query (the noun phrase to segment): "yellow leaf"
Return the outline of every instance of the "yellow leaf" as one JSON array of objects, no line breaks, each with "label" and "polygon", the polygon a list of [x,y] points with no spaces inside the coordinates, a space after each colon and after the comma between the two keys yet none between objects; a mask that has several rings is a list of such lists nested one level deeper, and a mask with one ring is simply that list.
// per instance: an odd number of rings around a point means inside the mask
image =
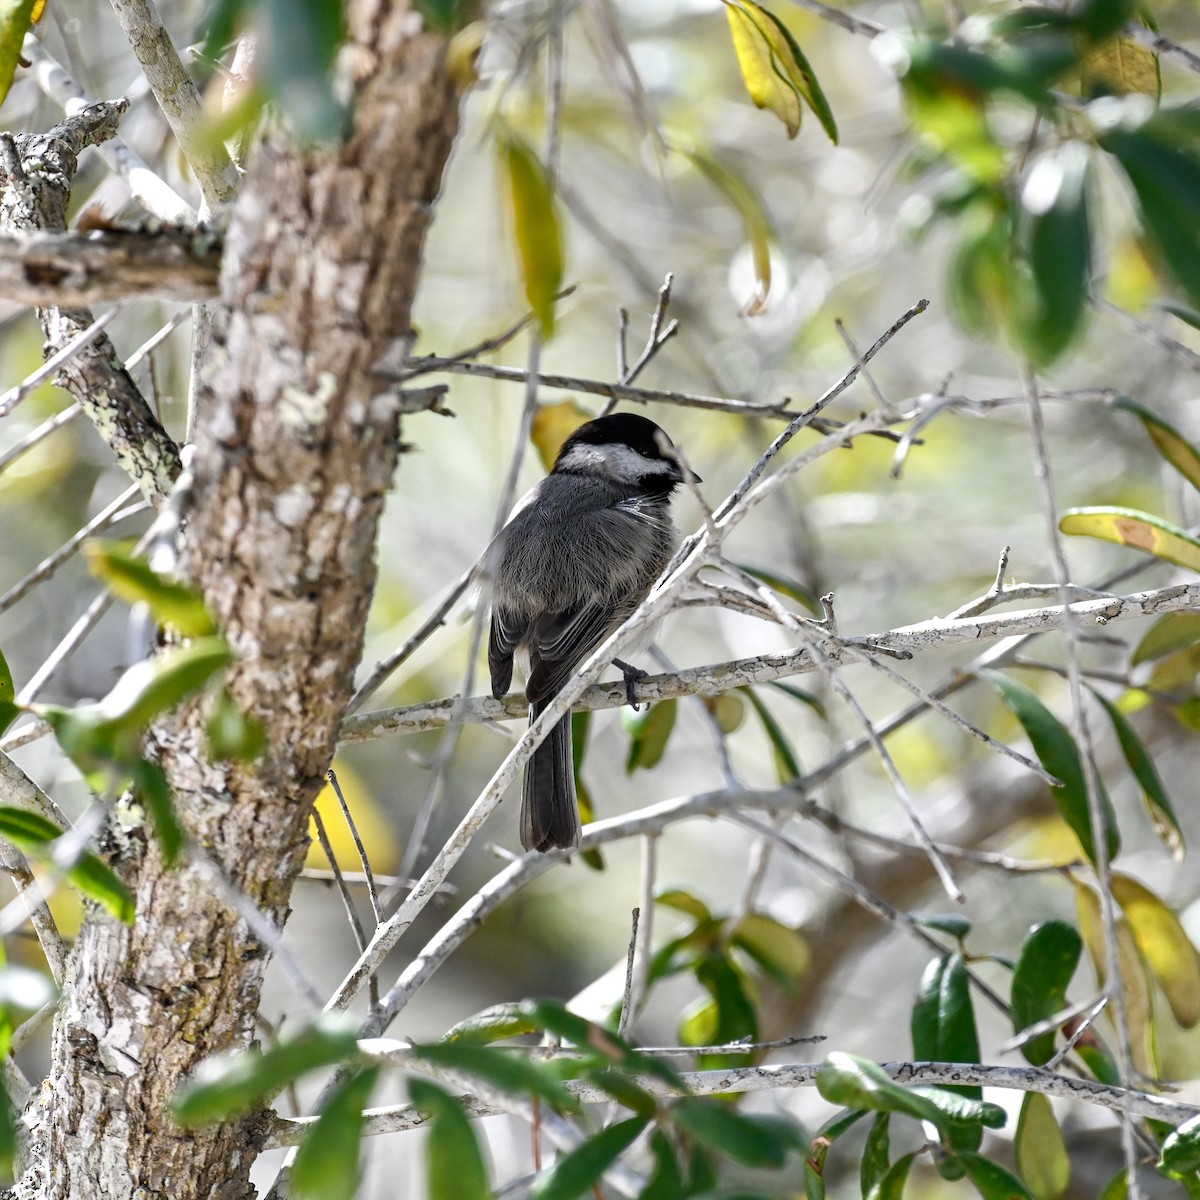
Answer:
[{"label": "yellow leaf", "polygon": [[1098,85],[1102,85],[1104,90],[1114,95],[1142,94],[1158,100],[1161,92],[1161,80],[1158,57],[1149,49],[1125,36],[1118,35],[1085,50],[1081,55],[1081,72],[1088,94],[1095,94]]},{"label": "yellow leaf", "polygon": [[501,156],[509,187],[514,234],[521,267],[526,297],[539,323],[543,337],[550,338],[554,329],[556,297],[561,287],[564,265],[562,232],[551,181],[541,161],[526,142],[511,132],[506,132],[500,139]]},{"label": "yellow leaf", "polygon": [[1185,1029],[1200,1023],[1200,960],[1194,947],[1176,916],[1158,896],[1127,875],[1114,875],[1112,879],[1113,896],[1124,912],[1138,948],[1165,995],[1177,1022]]},{"label": "yellow leaf", "polygon": [[724,0],[734,46],[742,76],[752,100],[757,107],[771,111],[785,124],[789,138],[795,137],[801,125],[802,101],[812,109],[832,142],[838,143],[837,128],[827,100],[806,57],[785,25],[768,10],[753,0]]},{"label": "yellow leaf", "polygon": [[1055,1200],[1065,1192],[1070,1182],[1070,1163],[1062,1133],[1054,1114],[1050,1099],[1039,1093],[1028,1093],[1024,1098],[1020,1112],[1014,1143],[1016,1161],[1019,1173],[1036,1200]]},{"label": "yellow leaf", "polygon": [[20,55],[23,40],[34,19],[33,14],[36,0],[0,0],[0,103],[6,97],[11,86]]},{"label": "yellow leaf", "polygon": [[530,436],[544,469],[548,472],[552,469],[558,453],[568,436],[594,416],[572,399],[558,403],[538,406],[533,417]]},{"label": "yellow leaf", "polygon": [[[339,761],[334,763],[338,781],[374,872],[385,874],[395,870],[398,862],[398,849],[392,825],[378,806],[370,790],[359,774]],[[362,871],[359,855],[334,789],[327,783],[317,798],[315,806],[319,814],[341,870],[350,873]],[[305,865],[310,868],[328,871],[330,864],[318,840],[315,829],[310,823],[311,842]]]},{"label": "yellow leaf", "polygon": [[1200,542],[1178,527],[1153,515],[1132,509],[1089,507],[1068,510],[1060,520],[1059,527],[1065,534],[1089,536],[1143,550],[1159,558],[1200,572]]}]

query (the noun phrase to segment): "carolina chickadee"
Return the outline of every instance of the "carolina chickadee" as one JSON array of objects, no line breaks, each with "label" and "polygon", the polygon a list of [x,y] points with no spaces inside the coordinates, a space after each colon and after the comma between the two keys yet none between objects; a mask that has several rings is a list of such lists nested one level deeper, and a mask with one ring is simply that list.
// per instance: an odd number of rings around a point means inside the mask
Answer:
[{"label": "carolina chickadee", "polygon": [[[528,652],[529,673],[526,691],[532,722],[552,700],[580,663],[634,611],[668,563],[679,537],[670,517],[670,496],[684,476],[666,435],[654,422],[638,415],[618,414],[594,419],[575,430],[563,444],[551,473],[526,495],[487,552],[486,564],[493,583],[489,660],[493,696],[500,698],[510,689],[515,651]],[[526,766],[521,813],[521,842],[525,849],[573,848],[580,840],[580,823],[574,780],[569,714],[552,729]],[[628,682],[632,670],[621,664]]]}]

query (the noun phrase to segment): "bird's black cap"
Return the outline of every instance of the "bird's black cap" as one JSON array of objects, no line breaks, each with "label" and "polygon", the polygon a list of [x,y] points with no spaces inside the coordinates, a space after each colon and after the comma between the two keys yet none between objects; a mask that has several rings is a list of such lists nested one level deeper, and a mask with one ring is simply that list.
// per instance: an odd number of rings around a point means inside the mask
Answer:
[{"label": "bird's black cap", "polygon": [[662,453],[661,440],[669,447],[674,447],[668,435],[656,423],[645,417],[630,413],[618,413],[594,419],[580,426],[566,439],[556,459],[556,465],[573,448],[580,445],[626,445],[642,456],[653,460],[677,462],[673,455]]}]

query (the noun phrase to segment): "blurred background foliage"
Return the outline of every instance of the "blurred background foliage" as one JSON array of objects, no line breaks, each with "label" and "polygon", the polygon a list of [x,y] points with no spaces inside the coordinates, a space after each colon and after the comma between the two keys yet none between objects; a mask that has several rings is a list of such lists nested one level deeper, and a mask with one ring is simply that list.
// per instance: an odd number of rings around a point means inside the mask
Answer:
[{"label": "blurred background foliage", "polygon": [[[828,415],[946,402],[903,458],[893,440],[865,439],[820,461],[736,533],[728,552],[808,597],[834,592],[841,633],[877,632],[950,612],[988,588],[1007,545],[1010,579],[1049,582],[1053,568],[1035,488],[1022,371],[1040,372],[1058,506],[1129,506],[1188,528],[1198,523],[1194,488],[1117,397],[1129,397],[1193,446],[1200,440],[1200,112],[1196,103],[1200,13],[1186,0],[1034,6],[954,0],[869,0],[840,16],[815,3],[724,6],[711,0],[514,0],[479,11],[428,2],[415,5],[448,31],[471,91],[426,253],[415,354],[451,354],[507,329],[532,306],[540,318],[542,370],[590,380],[617,378],[618,309],[629,310],[631,348],[640,345],[666,274],[679,329],[637,380],[644,387],[807,407],[917,299],[932,301]],[[672,829],[659,844],[656,985],[637,1031],[642,1041],[699,1044],[820,1031],[837,1047],[883,1060],[920,1055],[905,1032],[929,959],[749,830],[696,820]],[[503,380],[452,374],[446,416],[413,416],[384,527],[366,665],[393,651],[487,544],[519,430],[522,386]],[[404,1034],[429,1038],[489,1004],[549,993],[603,1018],[619,998],[631,909],[640,896],[638,845],[606,848],[600,870],[554,871],[498,910],[408,1009]],[[1200,938],[1200,876],[1168,851],[1200,836],[1194,781],[1198,630],[1136,656],[1145,627],[1123,625],[1085,650],[1098,690],[1128,713],[1174,803],[1175,839],[1157,837],[1113,726],[1098,706],[1091,715],[1122,841],[1118,870],[1149,885]],[[929,714],[888,739],[896,763],[939,839],[1028,861],[1079,862],[1080,847],[1046,786]],[[310,138],[337,132],[341,100],[326,87],[337,5],[164,3],[163,16],[220,110],[229,39],[248,24],[263,30],[269,58],[239,120],[274,120],[273,102]],[[0,592],[4,592],[126,487],[95,433],[75,419],[0,472]],[[579,770],[599,816],[717,786],[723,778],[711,707],[697,700],[652,710],[653,728],[595,713]],[[723,702],[719,718],[736,778],[761,788],[805,774],[860,731],[848,711],[811,675],[799,696],[768,686]],[[38,35],[91,96],[131,96],[121,135],[186,196],[196,192],[108,9],[79,0],[51,0]],[[1048,919],[1087,926],[1087,871],[1019,874],[961,865],[966,960],[1004,996],[1029,928]],[[335,766],[378,872],[399,868],[439,738],[424,734],[345,746]],[[649,411],[685,450],[711,505],[723,499],[781,426],[777,420],[657,404]],[[78,558],[0,616],[0,641],[20,688],[87,605],[96,585]],[[948,905],[924,859],[871,846],[808,820],[803,842],[908,912],[933,912]],[[725,610],[685,609],[662,632],[663,661],[684,667],[789,648],[785,631]],[[145,645],[144,625],[118,604],[56,678],[44,698],[67,704],[101,696]],[[1179,981],[1143,971],[1139,1066],[1177,1081],[1200,1077],[1200,1036],[1178,1020]],[[454,695],[466,678],[471,613],[460,608],[370,703],[372,707]],[[334,894],[318,880],[300,884],[288,936],[319,983],[332,988],[357,956]],[[427,842],[439,845],[504,754],[516,728],[466,727],[448,767]],[[908,828],[879,762],[864,755],[812,795],[850,823],[903,839]],[[1061,1110],[1073,1158],[1069,1196],[1096,1196],[1121,1163],[1112,1123],[1077,1108]],[[135,374],[173,434],[183,438],[188,361],[186,324],[143,361]],[[1080,540],[1069,544],[1072,579],[1084,585],[1136,564],[1135,589],[1188,573],[1121,547]],[[413,1139],[393,1136],[372,1147],[364,1196],[424,1186]],[[6,388],[40,364],[40,335],[31,313],[0,307],[0,359]],[[1028,668],[1009,672],[1064,722],[1069,711],[1057,639],[1023,649]],[[1012,696],[976,684],[953,701],[998,739],[1020,743],[1030,730]],[[71,209],[139,220],[124,184],[86,155]],[[19,762],[71,812],[87,802],[79,775],[42,741],[17,751]],[[19,67],[3,110],[6,129],[44,130],[60,111]],[[488,842],[515,845],[515,805],[503,812],[454,874],[460,898],[498,869]],[[45,385],[0,424],[0,456],[65,405],[64,392]],[[141,301],[109,329],[127,356],[177,309]],[[907,694],[859,668],[849,682],[877,722],[908,704]],[[936,652],[903,668],[931,687],[971,655]],[[598,398],[570,388],[541,395],[570,420],[599,412]],[[1012,1028],[982,1007],[976,1035],[988,1062]],[[335,802],[319,807],[343,867],[356,866]],[[490,1148],[498,1174],[522,1158],[495,1120]],[[803,1091],[782,1101],[816,1127],[829,1107]],[[484,361],[524,368],[528,330]],[[921,1195],[964,1194],[918,1161]],[[550,411],[536,436],[544,456],[564,431]],[[290,1011],[282,977],[267,1000],[272,1021]],[[458,901],[450,896],[414,932],[419,943]],[[686,495],[676,507],[684,531],[701,519]],[[149,517],[135,512],[111,533],[138,533]],[[543,467],[528,453],[519,484],[532,485]],[[1155,53],[1155,30],[1185,52]],[[1085,966],[1070,999],[1090,996]],[[934,966],[939,981],[958,968],[950,957]]]}]

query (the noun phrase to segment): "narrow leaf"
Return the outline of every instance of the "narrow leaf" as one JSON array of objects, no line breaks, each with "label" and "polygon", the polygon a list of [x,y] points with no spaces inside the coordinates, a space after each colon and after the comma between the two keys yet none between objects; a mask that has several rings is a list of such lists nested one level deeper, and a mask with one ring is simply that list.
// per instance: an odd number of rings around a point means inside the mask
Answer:
[{"label": "narrow leaf", "polygon": [[554,333],[556,297],[562,285],[564,255],[561,226],[551,180],[539,158],[524,140],[509,131],[500,141],[501,161],[506,174],[513,215],[515,241],[521,266],[526,298],[539,323],[543,337],[548,338]]},{"label": "narrow leaf", "polygon": [[1086,507],[1066,510],[1058,525],[1062,532],[1071,535],[1088,536],[1142,550],[1161,559],[1192,570],[1200,571],[1200,542],[1185,531],[1160,517],[1127,508]]},{"label": "narrow leaf", "polygon": [[708,922],[713,920],[713,914],[705,902],[693,893],[681,888],[668,888],[655,893],[655,903],[683,913],[694,918],[698,922]]},{"label": "narrow leaf", "polygon": [[901,1156],[878,1180],[866,1196],[866,1200],[901,1200],[911,1166],[916,1156],[915,1152]]},{"label": "narrow leaf", "polygon": [[643,713],[628,717],[622,709],[622,722],[632,735],[626,763],[626,773],[630,774],[637,769],[651,769],[661,762],[675,725],[677,710],[677,700],[670,699],[654,703]]},{"label": "narrow leaf", "polygon": [[1030,1092],[1023,1099],[1014,1142],[1015,1155],[1018,1171],[1036,1200],[1056,1200],[1066,1191],[1070,1181],[1070,1163],[1064,1138],[1053,1111],[1050,1100],[1042,1094]]},{"label": "narrow leaf", "polygon": [[645,1129],[648,1123],[646,1118],[637,1116],[607,1127],[562,1158],[535,1186],[531,1193],[533,1200],[575,1200],[596,1185],[603,1174]]},{"label": "narrow leaf", "polygon": [[216,634],[217,627],[199,592],[191,586],[168,578],[152,569],[145,557],[134,554],[127,543],[93,539],[84,544],[83,553],[92,574],[128,603],[145,603],[156,623],[185,637],[201,637]]},{"label": "narrow leaf", "polygon": [[478,1077],[502,1092],[513,1095],[533,1095],[559,1108],[573,1110],[579,1106],[548,1064],[514,1055],[500,1049],[463,1043],[440,1042],[432,1044],[413,1044],[411,1051],[414,1056],[437,1067]]},{"label": "narrow leaf", "polygon": [[1119,396],[1110,403],[1112,408],[1131,413],[1139,419],[1162,457],[1184,476],[1193,487],[1200,490],[1200,452],[1173,426],[1154,413],[1125,396]]},{"label": "narrow leaf", "polygon": [[975,1153],[962,1153],[960,1159],[968,1177],[985,1200],[1035,1200],[1030,1192],[1016,1177],[999,1165]]},{"label": "narrow leaf", "polygon": [[718,1100],[707,1098],[688,1098],[676,1102],[669,1111],[674,1122],[693,1136],[720,1152],[747,1166],[774,1169],[781,1167],[786,1159],[786,1149],[773,1130],[761,1126],[750,1117],[739,1113]]},{"label": "narrow leaf", "polygon": [[456,1099],[439,1087],[425,1080],[409,1078],[408,1083],[409,1096],[413,1104],[430,1118],[425,1148],[428,1176],[427,1194],[440,1200],[490,1200],[492,1194],[483,1155],[472,1124],[466,1117]]},{"label": "narrow leaf", "polygon": [[800,777],[802,773],[795,751],[775,717],[751,687],[745,686],[738,689],[746,695],[761,723],[774,752],[776,774],[781,784],[789,783]]},{"label": "narrow leaf", "polygon": [[1153,759],[1128,720],[1118,708],[1099,693],[1093,692],[1113,724],[1122,752],[1131,771],[1141,787],[1143,800],[1156,832],[1173,858],[1181,862],[1186,851],[1184,835]]},{"label": "narrow leaf", "polygon": [[132,777],[137,796],[142,800],[149,812],[166,863],[169,867],[174,864],[185,842],[185,834],[176,814],[172,790],[160,765],[147,759],[141,759],[133,768]]},{"label": "narrow leaf", "polygon": [[1167,1175],[1178,1178],[1188,1175],[1200,1170],[1200,1116],[1189,1119],[1167,1136],[1162,1145],[1160,1155],[1159,1168]]},{"label": "narrow leaf", "polygon": [[889,1130],[891,1115],[885,1111],[876,1115],[869,1130],[860,1163],[860,1188],[863,1197],[867,1199],[889,1170],[890,1144]]},{"label": "narrow leaf", "polygon": [[[994,686],[1020,721],[1040,762],[1050,774],[1061,781],[1060,786],[1052,789],[1052,795],[1062,815],[1076,835],[1089,859],[1095,862],[1095,847],[1093,843],[1086,782],[1081,755],[1069,730],[1053,715],[1031,689],[999,672],[985,669],[978,674]],[[1115,857],[1120,847],[1115,815],[1108,797],[1102,791],[1108,858]]]},{"label": "narrow leaf", "polygon": [[363,1124],[363,1113],[379,1073],[379,1067],[369,1067],[354,1074],[336,1089],[324,1106],[317,1121],[301,1143],[290,1175],[289,1194],[299,1200],[353,1200],[357,1194],[360,1174],[359,1163]]},{"label": "narrow leaf", "polygon": [[15,687],[11,672],[4,655],[0,652],[0,703],[13,703],[15,699]]},{"label": "narrow leaf", "polygon": [[1192,648],[1200,643],[1200,612],[1177,612],[1166,614],[1152,624],[1133,651],[1130,664],[1135,666],[1161,658],[1180,650]]},{"label": "narrow leaf", "polygon": [[0,0],[0,104],[10,90],[21,53],[22,42],[31,26],[35,0]]}]

